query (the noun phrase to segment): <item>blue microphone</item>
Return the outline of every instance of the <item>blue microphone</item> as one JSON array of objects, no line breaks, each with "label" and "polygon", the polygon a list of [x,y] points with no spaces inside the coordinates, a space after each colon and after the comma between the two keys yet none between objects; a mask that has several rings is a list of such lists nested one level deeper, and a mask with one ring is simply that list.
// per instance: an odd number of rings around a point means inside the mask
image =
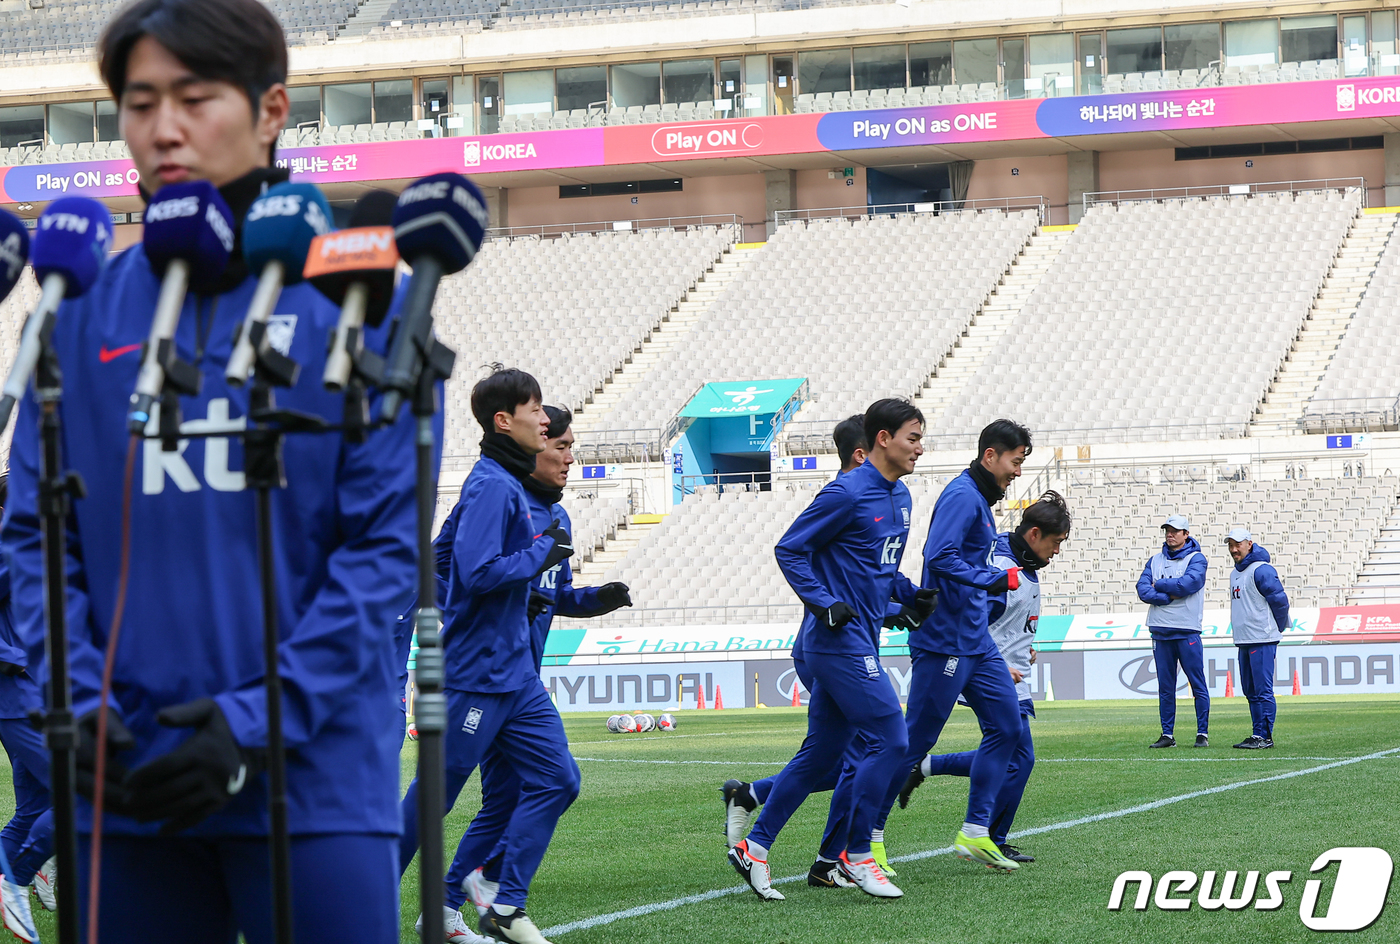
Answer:
[{"label": "blue microphone", "polygon": [[141,434],[150,418],[152,404],[160,397],[165,381],[167,362],[174,359],[173,338],[187,290],[212,289],[227,266],[235,241],[232,213],[216,189],[209,181],[194,181],[162,187],[151,200],[144,215],[143,247],[153,271],[163,280],[128,418],[128,429],[134,434]]},{"label": "blue microphone", "polygon": [[394,422],[404,398],[412,397],[424,359],[428,356],[432,332],[431,309],[439,282],[446,275],[461,271],[472,261],[489,225],[489,212],[479,190],[462,175],[449,172],[423,178],[406,188],[400,196],[392,218],[398,250],[413,270],[389,354],[386,360],[381,418],[385,424]]},{"label": "blue microphone", "polygon": [[[90,197],[65,197],[51,203],[38,220],[32,248],[33,271],[41,286],[41,299],[25,324],[16,357],[0,398],[0,431],[6,426],[15,403],[23,396],[42,351],[42,339],[63,299],[79,297],[91,288],[105,266],[113,237],[110,213],[104,205]],[[0,288],[6,296],[16,283],[30,249],[29,240],[20,221],[6,212],[0,215]]]},{"label": "blue microphone", "polygon": [[[243,253],[250,272],[260,272],[260,278],[226,369],[226,381],[235,386],[243,386],[254,366],[255,356],[266,352],[255,350],[252,340],[254,324],[266,324],[284,286],[301,282],[312,239],[331,231],[331,210],[328,202],[318,188],[310,184],[284,182],[271,188],[252,204],[243,227]],[[261,345],[267,345],[266,333],[262,332]]]}]

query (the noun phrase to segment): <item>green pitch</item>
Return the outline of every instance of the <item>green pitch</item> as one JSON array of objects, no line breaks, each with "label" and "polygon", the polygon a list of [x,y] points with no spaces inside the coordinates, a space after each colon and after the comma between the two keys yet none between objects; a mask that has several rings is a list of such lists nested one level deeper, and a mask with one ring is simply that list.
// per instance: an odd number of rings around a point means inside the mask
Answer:
[{"label": "green pitch", "polygon": [[[1055,828],[1014,841],[1039,860],[1012,875],[999,875],[943,853],[897,863],[903,900],[875,901],[854,890],[814,890],[801,881],[779,885],[788,900],[763,904],[748,890],[549,935],[558,944],[826,944],[830,942],[1067,942],[1179,942],[1304,941],[1321,936],[1301,925],[1298,908],[1307,879],[1322,879],[1317,913],[1325,913],[1339,867],[1310,875],[1312,860],[1334,846],[1378,846],[1400,857],[1400,753],[1313,771],[1330,764],[1400,747],[1400,698],[1381,696],[1281,697],[1276,750],[1249,754],[1228,747],[1249,732],[1244,699],[1217,700],[1212,719],[1214,747],[1147,751],[1158,731],[1155,702],[1057,703],[1039,706],[1034,729],[1038,759],[1015,829]],[[751,781],[776,772],[797,748],[805,731],[805,710],[784,709],[681,712],[676,734],[610,735],[600,715],[567,715],[564,720],[583,774],[583,793],[562,821],[534,885],[528,910],[543,930],[737,887],[737,877],[725,860],[718,785],[730,776]],[[1127,907],[1116,913],[1106,909],[1116,875],[1127,870],[1149,871],[1155,880],[1171,869],[1205,872],[1291,870],[1279,910],[1203,911],[1192,889],[1189,911],[1132,910],[1137,884],[1128,885]],[[932,777],[890,821],[886,841],[892,859],[947,848],[965,813],[967,781]],[[775,878],[805,874],[818,844],[829,795],[815,795],[795,815],[771,853]],[[1358,942],[1400,940],[1400,883],[1392,883],[1389,904],[1373,926],[1348,938]],[[972,713],[959,707],[945,731],[940,750],[970,750],[979,739]],[[474,776],[446,823],[449,856],[480,801]],[[402,942],[414,942],[419,881],[414,863],[403,880]],[[1135,813],[1131,808],[1224,786],[1229,788]],[[54,921],[35,906],[41,939],[54,941]],[[410,741],[404,751],[404,783],[411,777],[416,751]],[[1230,785],[1301,771],[1302,775],[1234,788]],[[13,793],[3,784],[0,812],[8,816]],[[1075,825],[1064,825],[1103,814],[1122,814]]]}]

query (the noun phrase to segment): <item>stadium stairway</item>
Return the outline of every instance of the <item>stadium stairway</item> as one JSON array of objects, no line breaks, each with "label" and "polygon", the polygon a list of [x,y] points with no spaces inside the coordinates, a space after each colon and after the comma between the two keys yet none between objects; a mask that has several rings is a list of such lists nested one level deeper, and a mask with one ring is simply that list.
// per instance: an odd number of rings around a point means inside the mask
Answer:
[{"label": "stadium stairway", "polygon": [[1397,213],[1359,215],[1350,229],[1308,317],[1295,341],[1288,357],[1275,379],[1249,427],[1248,436],[1304,433],[1298,423],[1348,328],[1396,225]]},{"label": "stadium stairway", "polygon": [[367,35],[372,28],[378,25],[393,4],[395,0],[361,0],[360,5],[336,38],[344,38]]},{"label": "stadium stairway", "polygon": [[1023,253],[1012,265],[1002,282],[989,297],[978,314],[971,321],[965,333],[914,400],[932,426],[983,364],[986,358],[1018,318],[1023,307],[1070,239],[1073,231],[1056,228],[1032,236]]},{"label": "stadium stairway", "polygon": [[628,391],[645,381],[657,364],[686,339],[691,330],[703,320],[709,308],[760,252],[763,244],[741,244],[732,245],[714,265],[691,289],[670,316],[656,328],[629,361],[618,369],[605,383],[604,387],[576,415],[573,424],[577,438],[587,443],[589,433],[602,428],[597,422],[612,410]]},{"label": "stadium stairway", "polygon": [[599,578],[617,565],[638,545],[650,530],[665,520],[665,515],[630,515],[624,525],[617,528],[613,536],[605,540],[601,548],[593,553],[591,557],[571,565],[577,582],[582,585],[600,582]]},{"label": "stadium stairway", "polygon": [[1400,601],[1400,510],[1395,510],[1389,517],[1381,529],[1357,578],[1356,585],[1348,595],[1348,604],[1380,604]]}]

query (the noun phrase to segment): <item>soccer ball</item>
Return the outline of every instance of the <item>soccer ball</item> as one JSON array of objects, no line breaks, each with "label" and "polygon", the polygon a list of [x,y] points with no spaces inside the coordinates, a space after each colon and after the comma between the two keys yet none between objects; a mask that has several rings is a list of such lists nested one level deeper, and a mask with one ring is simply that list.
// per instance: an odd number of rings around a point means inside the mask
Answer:
[{"label": "soccer ball", "polygon": [[657,728],[664,731],[674,731],[678,725],[676,719],[671,713],[663,713],[656,721]]},{"label": "soccer ball", "polygon": [[648,732],[656,728],[656,720],[651,714],[643,713],[634,717],[638,732]]},{"label": "soccer ball", "polygon": [[409,721],[407,728],[407,736],[410,741],[418,741],[419,736],[415,721]]},{"label": "soccer ball", "polygon": [[638,729],[636,721],[631,715],[623,714],[618,717],[617,733],[635,733]]},{"label": "soccer ball", "polygon": [[618,723],[621,716],[616,714],[614,714],[607,719],[606,726],[608,731],[614,733],[618,733],[619,731]]}]

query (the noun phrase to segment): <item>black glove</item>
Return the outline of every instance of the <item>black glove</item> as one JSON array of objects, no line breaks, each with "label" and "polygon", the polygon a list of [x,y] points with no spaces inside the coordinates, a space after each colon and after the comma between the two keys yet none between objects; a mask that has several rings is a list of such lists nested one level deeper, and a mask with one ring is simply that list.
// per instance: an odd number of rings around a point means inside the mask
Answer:
[{"label": "black glove", "polygon": [[598,605],[603,613],[611,612],[622,607],[631,607],[630,588],[623,582],[610,582],[599,587],[597,594]]},{"label": "black glove", "polygon": [[813,608],[812,611],[816,618],[819,625],[833,631],[838,631],[855,618],[857,614],[853,608],[844,602],[836,601],[831,606],[824,608]]},{"label": "black glove", "polygon": [[527,617],[531,623],[554,602],[550,598],[536,590],[530,592],[527,608]]},{"label": "black glove", "polygon": [[[105,782],[104,801],[107,810],[125,814],[130,796],[123,782],[127,773],[125,766],[116,759],[117,755],[136,746],[134,739],[117,712],[109,708],[107,713]],[[92,710],[77,720],[78,743],[75,755],[76,778],[75,786],[78,793],[90,801],[95,798],[97,710]]]},{"label": "black glove", "polygon": [[914,607],[920,625],[930,617],[936,609],[939,593],[937,589],[926,588],[916,591]]},{"label": "black glove", "polygon": [[559,526],[559,519],[555,519],[551,524],[550,528],[546,529],[541,536],[552,538],[554,543],[538,573],[543,573],[572,556],[574,551],[570,534]]},{"label": "black glove", "polygon": [[986,592],[990,595],[1000,595],[1008,592],[1009,580],[1009,574],[1004,571],[986,588]]},{"label": "black glove", "polygon": [[159,833],[170,835],[192,827],[222,808],[260,772],[263,766],[259,754],[244,749],[235,741],[223,712],[211,698],[202,699],[166,708],[157,714],[157,721],[168,727],[192,727],[196,729],[191,737],[169,753],[147,763],[131,773],[125,784],[131,792],[130,815],[142,822],[166,820]]},{"label": "black glove", "polygon": [[934,589],[924,589],[916,592],[915,603],[903,605],[898,613],[885,619],[884,626],[891,628],[900,629],[912,632],[925,622],[936,607],[938,591]]},{"label": "black glove", "polygon": [[25,671],[25,667],[11,662],[0,661],[0,675],[8,677],[16,677],[22,675]]}]

